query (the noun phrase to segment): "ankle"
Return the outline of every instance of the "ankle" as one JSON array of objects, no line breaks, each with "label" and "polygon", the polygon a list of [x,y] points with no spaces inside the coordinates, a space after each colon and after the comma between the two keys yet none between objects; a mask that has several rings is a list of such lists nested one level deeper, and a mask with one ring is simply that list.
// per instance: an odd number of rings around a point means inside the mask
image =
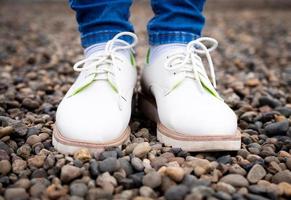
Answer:
[{"label": "ankle", "polygon": [[[105,52],[105,48],[107,43],[105,42],[103,43],[98,43],[90,46],[85,49],[84,52],[85,57],[87,58],[92,55],[94,54],[98,54],[103,53]],[[117,50],[119,51],[117,52],[122,54],[129,59],[130,59],[130,52],[132,52],[128,49],[125,49],[121,50]],[[115,45],[124,45],[124,44],[116,42],[118,43]]]}]

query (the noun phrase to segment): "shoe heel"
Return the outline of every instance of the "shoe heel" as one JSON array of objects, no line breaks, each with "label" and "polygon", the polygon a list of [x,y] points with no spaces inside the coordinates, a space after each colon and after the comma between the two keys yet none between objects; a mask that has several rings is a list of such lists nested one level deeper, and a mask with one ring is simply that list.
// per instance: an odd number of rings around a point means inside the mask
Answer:
[{"label": "shoe heel", "polygon": [[141,93],[139,93],[139,97],[138,104],[141,111],[144,115],[152,121],[157,122],[159,122],[159,119],[158,114],[154,100],[153,100],[149,98],[145,95]]}]

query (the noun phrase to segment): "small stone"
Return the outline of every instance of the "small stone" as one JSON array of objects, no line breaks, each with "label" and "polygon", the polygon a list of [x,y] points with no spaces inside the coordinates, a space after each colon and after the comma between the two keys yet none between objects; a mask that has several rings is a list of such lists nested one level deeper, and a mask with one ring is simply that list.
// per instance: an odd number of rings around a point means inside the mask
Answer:
[{"label": "small stone", "polygon": [[186,185],[187,187],[191,188],[196,185],[197,181],[197,178],[195,176],[188,174],[187,174],[184,176],[184,180],[183,178],[182,184]]},{"label": "small stone", "polygon": [[281,171],[275,174],[272,178],[272,182],[277,184],[282,182],[286,182],[290,184],[291,184],[291,172],[288,170],[283,170],[285,171]]},{"label": "small stone", "polygon": [[26,161],[20,159],[16,159],[12,164],[12,171],[17,174],[21,173],[22,171],[26,169],[27,165]]},{"label": "small stone", "polygon": [[9,188],[5,190],[5,192],[4,196],[6,200],[25,200],[29,199],[29,195],[26,192],[24,188]]},{"label": "small stone", "polygon": [[221,182],[227,183],[235,187],[247,187],[249,184],[247,180],[241,175],[237,174],[230,174],[225,176],[220,179]]},{"label": "small stone", "polygon": [[150,164],[154,169],[158,170],[160,167],[165,166],[168,161],[168,159],[164,157],[154,157],[156,158],[152,159]]},{"label": "small stone", "polygon": [[0,127],[0,139],[4,137],[5,136],[7,136],[11,134],[11,132],[12,134],[14,130],[12,126],[7,126],[5,127]]},{"label": "small stone", "polygon": [[253,79],[249,79],[246,81],[246,85],[250,87],[254,87],[259,85],[260,83],[259,79],[255,78],[251,78]]},{"label": "small stone", "polygon": [[26,143],[32,146],[33,145],[37,143],[41,142],[41,138],[37,135],[32,135],[28,137],[26,141]]},{"label": "small stone", "polygon": [[291,106],[290,108],[288,107],[280,107],[276,108],[276,110],[277,111],[286,117],[287,117],[291,116]]},{"label": "small stone", "polygon": [[213,195],[214,191],[212,188],[205,186],[196,186],[198,187],[193,187],[191,191],[191,193],[198,197],[203,197],[201,198],[208,197],[209,197]]},{"label": "small stone", "polygon": [[219,199],[224,200],[231,200],[232,198],[230,194],[220,191],[216,193],[213,195],[213,196]]},{"label": "small stone", "polygon": [[173,186],[176,186],[177,185],[175,181],[174,181],[170,178],[167,176],[162,176],[162,181],[161,186],[160,186],[162,191],[164,192],[166,191]]},{"label": "small stone", "polygon": [[[10,158],[7,152],[4,150],[0,148],[0,160],[9,160]],[[1,148],[1,143],[0,146]]]},{"label": "small stone", "polygon": [[104,160],[99,163],[99,168],[100,172],[107,172],[112,173],[118,170],[119,168],[120,170],[120,165],[119,161],[116,158],[110,157]]},{"label": "small stone", "polygon": [[266,105],[271,107],[273,108],[277,107],[281,105],[280,101],[271,97],[265,96],[263,96],[259,98],[259,105],[262,106]]},{"label": "small stone", "polygon": [[278,157],[285,158],[291,158],[291,154],[290,154],[287,152],[282,150],[278,152]]},{"label": "small stone", "polygon": [[234,174],[238,174],[243,175],[243,176],[247,174],[246,170],[241,167],[240,165],[236,164],[235,164],[231,166],[229,170],[230,173]]},{"label": "small stone", "polygon": [[62,181],[66,183],[71,181],[72,180],[80,176],[81,175],[81,171],[80,168],[74,166],[68,165],[64,165],[66,166],[63,166],[61,170],[61,174],[60,177]]},{"label": "small stone", "polygon": [[282,171],[282,170],[278,163],[274,161],[270,162],[268,169],[268,171],[275,174],[276,173]]},{"label": "small stone", "polygon": [[147,128],[143,128],[141,129],[136,133],[134,134],[138,137],[148,138],[150,133],[149,134],[149,130]]},{"label": "small stone", "polygon": [[225,155],[227,156],[222,156],[217,159],[217,162],[222,164],[226,164],[231,162],[231,156],[229,155]]},{"label": "small stone", "polygon": [[0,124],[1,124],[5,126],[9,126],[13,127],[15,133],[19,136],[23,136],[27,134],[27,130],[28,130],[25,124],[23,123],[19,120],[15,120],[8,117],[2,116],[0,116]]},{"label": "small stone", "polygon": [[27,136],[36,135],[38,135],[40,133],[40,129],[37,127],[29,127],[27,132]]},{"label": "small stone", "polygon": [[236,153],[239,155],[243,157],[243,158],[247,158],[247,157],[250,153],[245,149],[241,149]]},{"label": "small stone", "polygon": [[26,159],[30,156],[31,152],[31,148],[30,145],[26,144],[23,145],[17,149],[17,155],[18,155],[23,158]]},{"label": "small stone", "polygon": [[124,158],[120,159],[119,160],[119,161],[121,169],[123,169],[125,171],[126,175],[131,175],[133,173],[133,169],[128,160],[126,159],[122,159]]},{"label": "small stone", "polygon": [[144,176],[143,179],[143,185],[153,188],[156,188],[161,185],[162,179],[160,174],[156,172],[150,172]]},{"label": "small stone", "polygon": [[225,192],[231,194],[235,193],[236,191],[236,190],[232,185],[222,182],[218,182],[216,186],[216,190]]},{"label": "small stone", "polygon": [[49,186],[46,190],[46,192],[49,198],[52,199],[57,199],[61,197],[64,197],[68,192],[68,188],[66,187],[64,187],[58,184],[53,184]]},{"label": "small stone", "polygon": [[279,189],[286,195],[284,196],[291,197],[291,184],[284,182],[280,182],[282,183],[278,184]]},{"label": "small stone", "polygon": [[47,176],[47,172],[42,168],[38,169],[33,170],[32,175],[31,173],[31,178],[46,178]]},{"label": "small stone", "polygon": [[195,175],[196,175],[200,177],[202,175],[207,173],[207,169],[205,168],[203,168],[199,166],[195,167],[194,170]]},{"label": "small stone", "polygon": [[189,191],[189,189],[184,185],[176,185],[178,186],[173,186],[166,191],[165,194],[165,199],[168,200],[183,200]]},{"label": "small stone", "polygon": [[46,140],[50,137],[48,133],[40,133],[39,136],[41,139],[41,141],[45,141]]},{"label": "small stone", "polygon": [[70,186],[70,194],[73,195],[81,197],[84,197],[88,191],[88,189],[87,185],[86,185],[83,183],[72,183]]},{"label": "small stone", "polygon": [[143,186],[141,187],[140,187],[139,191],[140,195],[144,197],[148,197],[155,198],[156,196],[156,195],[153,189],[147,186]]},{"label": "small stone", "polygon": [[194,157],[190,158],[190,160],[186,162],[186,164],[192,167],[193,167],[194,171],[197,176],[200,176],[207,173],[210,169],[211,166],[209,161],[208,160]]},{"label": "small stone", "polygon": [[165,173],[168,176],[172,179],[177,182],[179,182],[183,180],[185,174],[184,170],[180,167],[167,167]]},{"label": "small stone", "polygon": [[117,158],[118,156],[117,152],[115,151],[104,151],[100,154],[99,159],[99,160],[103,160],[110,157]]},{"label": "small stone", "polygon": [[78,160],[81,160],[82,162],[86,162],[90,160],[91,159],[91,155],[88,149],[86,148],[82,148],[80,149],[74,153],[74,158]]},{"label": "small stone", "polygon": [[120,197],[122,199],[133,199],[134,192],[131,190],[125,190],[121,192]]},{"label": "small stone", "polygon": [[11,170],[11,165],[9,161],[7,160],[1,160],[0,163],[0,173],[1,175],[5,175],[8,174]]},{"label": "small stone", "polygon": [[28,98],[24,98],[22,102],[22,105],[26,108],[32,110],[33,110],[39,107],[40,106],[38,101]]},{"label": "small stone", "polygon": [[145,157],[147,154],[151,149],[151,148],[148,142],[144,142],[137,144],[134,148],[132,153],[133,153],[134,156],[141,158]]},{"label": "small stone", "polygon": [[287,132],[289,127],[289,122],[288,120],[284,120],[284,121],[273,123],[272,123],[268,125],[264,128],[264,133],[269,136],[280,135],[286,135]]},{"label": "small stone", "polygon": [[100,173],[98,165],[98,163],[94,158],[92,161],[91,159],[90,166],[90,174],[94,177],[92,178],[96,178]]},{"label": "small stone", "polygon": [[131,160],[131,163],[133,167],[136,171],[143,171],[144,170],[144,166],[142,160],[137,157],[133,157]]},{"label": "small stone", "polygon": [[41,196],[45,190],[46,188],[47,187],[43,184],[35,184],[30,188],[29,192],[30,190],[30,195],[33,197],[41,197]]},{"label": "small stone", "polygon": [[0,150],[6,152],[7,155],[7,153],[11,154],[13,152],[11,148],[9,148],[11,147],[7,145],[7,144],[0,140]]},{"label": "small stone", "polygon": [[112,197],[112,193],[108,191],[106,191],[100,188],[90,188],[88,192],[87,197],[86,199],[90,200],[101,199],[113,199]]},{"label": "small stone", "polygon": [[46,156],[41,155],[37,155],[33,157],[28,159],[28,163],[29,167],[34,167],[38,168],[42,167],[46,158]]},{"label": "small stone", "polygon": [[261,165],[257,164],[255,164],[251,169],[248,174],[247,176],[247,180],[248,179],[250,183],[256,183],[263,178],[264,178],[265,174],[266,176],[266,172],[265,170]]},{"label": "small stone", "polygon": [[23,188],[27,190],[31,185],[31,183],[29,179],[25,178],[22,178],[20,179],[16,182],[14,184],[15,187]]},{"label": "small stone", "polygon": [[107,172],[104,173],[99,176],[98,177],[96,181],[96,184],[100,186],[102,186],[106,184],[107,183],[109,183],[114,186],[117,186],[117,180]]}]

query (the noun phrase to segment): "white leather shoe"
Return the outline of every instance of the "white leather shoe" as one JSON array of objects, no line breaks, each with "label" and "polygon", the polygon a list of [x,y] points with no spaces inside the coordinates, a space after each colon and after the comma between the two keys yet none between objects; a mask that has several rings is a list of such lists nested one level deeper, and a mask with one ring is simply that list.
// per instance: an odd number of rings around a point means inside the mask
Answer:
[{"label": "white leather shoe", "polygon": [[[104,51],[97,52],[78,62],[74,66],[74,70],[80,72],[78,77],[65,96],[58,107],[56,115],[56,121],[53,136],[53,144],[57,150],[63,153],[73,153],[80,148],[87,148],[93,151],[97,151],[101,150],[105,147],[114,146],[119,146],[128,139],[130,132],[128,125],[130,118],[133,92],[136,82],[137,74],[134,57],[131,51],[137,42],[137,38],[135,34],[128,32],[118,33],[112,40],[107,42]],[[119,38],[125,35],[133,38],[133,43],[129,44]]]},{"label": "white leather shoe", "polygon": [[[166,51],[160,52],[159,56],[152,55],[148,52],[147,62],[143,69],[142,79],[141,83],[142,87],[141,109],[146,115],[157,122],[157,137],[159,141],[173,147],[181,148],[188,151],[200,151],[239,150],[241,144],[240,133],[237,128],[237,119],[235,114],[224,102],[215,89],[216,85],[213,64],[209,53],[217,47],[217,41],[211,38],[202,37],[191,42],[186,46],[178,46],[173,52]],[[212,83],[208,78],[205,68],[199,55],[205,55],[208,61]],[[202,42],[213,43],[209,49]]]}]

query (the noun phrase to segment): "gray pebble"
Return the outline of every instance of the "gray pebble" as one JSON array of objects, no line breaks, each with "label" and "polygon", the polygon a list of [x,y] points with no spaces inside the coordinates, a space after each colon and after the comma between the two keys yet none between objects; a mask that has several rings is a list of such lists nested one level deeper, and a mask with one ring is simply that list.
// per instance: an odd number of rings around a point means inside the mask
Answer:
[{"label": "gray pebble", "polygon": [[153,188],[156,188],[161,185],[162,180],[161,175],[157,172],[150,172],[144,176],[143,179],[143,185]]},{"label": "gray pebble", "polygon": [[165,194],[165,199],[168,200],[183,200],[185,196],[186,196],[189,191],[189,189],[184,185],[176,185],[178,186],[173,186],[166,191]]},{"label": "gray pebble", "polygon": [[144,166],[142,160],[137,157],[133,157],[131,160],[131,163],[133,167],[136,171],[143,171],[144,170]]},{"label": "gray pebble", "polygon": [[118,160],[117,159],[113,157],[110,157],[104,160],[99,163],[99,169],[101,173],[106,172],[112,173],[116,171],[120,168],[120,164]]},{"label": "gray pebble", "polygon": [[71,195],[75,196],[84,197],[88,191],[88,189],[87,185],[86,185],[83,183],[72,183],[70,186],[70,191]]}]

